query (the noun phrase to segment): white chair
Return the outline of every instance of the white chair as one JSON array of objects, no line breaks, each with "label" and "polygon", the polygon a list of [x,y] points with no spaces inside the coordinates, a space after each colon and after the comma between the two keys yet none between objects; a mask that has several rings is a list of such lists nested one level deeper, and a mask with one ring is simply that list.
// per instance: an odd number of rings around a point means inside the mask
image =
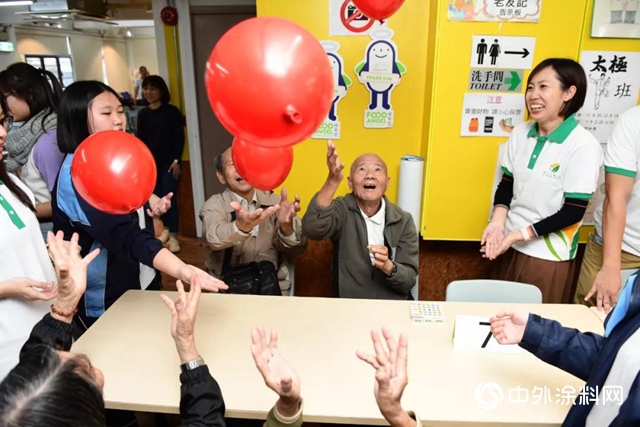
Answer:
[{"label": "white chair", "polygon": [[411,289],[410,293],[412,297],[415,301],[418,301],[419,299],[419,277],[416,277],[416,282],[412,289]]},{"label": "white chair", "polygon": [[450,282],[446,289],[446,301],[467,302],[490,302],[513,303],[542,303],[542,293],[536,286],[515,282],[495,280],[461,280]]}]

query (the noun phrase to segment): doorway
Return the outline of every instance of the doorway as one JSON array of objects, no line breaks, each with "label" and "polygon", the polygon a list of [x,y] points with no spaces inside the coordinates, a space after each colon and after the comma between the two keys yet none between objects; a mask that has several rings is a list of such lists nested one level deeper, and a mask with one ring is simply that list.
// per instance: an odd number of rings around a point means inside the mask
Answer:
[{"label": "doorway", "polygon": [[201,150],[205,193],[205,199],[223,191],[225,187],[217,179],[213,160],[215,156],[231,145],[233,137],[221,124],[211,109],[206,90],[204,78],[204,71],[212,49],[225,32],[238,23],[256,16],[256,6],[208,6],[190,8],[191,18],[194,63],[196,78],[196,88]]}]

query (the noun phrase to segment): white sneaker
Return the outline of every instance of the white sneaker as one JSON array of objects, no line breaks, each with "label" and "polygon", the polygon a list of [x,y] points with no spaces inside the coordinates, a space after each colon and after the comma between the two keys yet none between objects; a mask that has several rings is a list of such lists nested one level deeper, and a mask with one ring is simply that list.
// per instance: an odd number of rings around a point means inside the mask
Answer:
[{"label": "white sneaker", "polygon": [[168,242],[170,238],[169,230],[165,229],[164,229],[158,238],[163,244]]},{"label": "white sneaker", "polygon": [[175,238],[171,238],[168,240],[168,244],[170,252],[175,253],[179,252],[181,249],[178,240]]}]

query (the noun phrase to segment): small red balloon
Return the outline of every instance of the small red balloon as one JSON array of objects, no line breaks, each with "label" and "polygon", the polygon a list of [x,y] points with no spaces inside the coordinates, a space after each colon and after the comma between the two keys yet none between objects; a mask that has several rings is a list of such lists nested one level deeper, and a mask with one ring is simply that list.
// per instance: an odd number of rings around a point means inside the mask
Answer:
[{"label": "small red balloon", "polygon": [[112,214],[127,214],[135,211],[146,203],[154,190],[157,176],[155,161],[150,151],[144,143],[134,136],[122,131],[109,130],[96,133],[90,136],[81,143],[76,150],[71,165],[71,177],[75,188],[81,197],[98,210]]},{"label": "small red balloon", "polygon": [[380,20],[386,19],[393,15],[401,7],[405,0],[352,0],[353,4],[358,8],[358,10],[371,19]]},{"label": "small red balloon", "polygon": [[259,190],[270,191],[281,185],[287,177],[292,167],[293,159],[293,149],[291,146],[271,148],[263,147],[248,143],[235,137],[232,146],[232,157],[234,165],[239,175],[247,182]]},{"label": "small red balloon", "polygon": [[205,78],[207,93],[212,109],[221,123],[230,133],[247,142],[267,147],[279,147],[296,144],[311,136],[326,118],[333,100],[334,87],[332,69],[323,47],[308,31],[296,24],[285,19],[273,17],[259,17],[243,21],[226,32],[218,42],[211,53],[207,66]]}]

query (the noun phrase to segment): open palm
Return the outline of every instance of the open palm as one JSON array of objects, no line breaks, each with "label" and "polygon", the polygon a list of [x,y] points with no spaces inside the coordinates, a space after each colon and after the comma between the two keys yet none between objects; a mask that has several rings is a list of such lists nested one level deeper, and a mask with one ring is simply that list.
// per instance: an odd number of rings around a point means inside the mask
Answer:
[{"label": "open palm", "polygon": [[252,343],[251,350],[256,366],[263,377],[267,386],[277,393],[281,399],[296,403],[300,397],[300,378],[296,372],[282,357],[278,350],[278,336],[276,331],[272,329],[269,343],[267,343],[265,331],[261,328],[254,328],[251,332]]}]

